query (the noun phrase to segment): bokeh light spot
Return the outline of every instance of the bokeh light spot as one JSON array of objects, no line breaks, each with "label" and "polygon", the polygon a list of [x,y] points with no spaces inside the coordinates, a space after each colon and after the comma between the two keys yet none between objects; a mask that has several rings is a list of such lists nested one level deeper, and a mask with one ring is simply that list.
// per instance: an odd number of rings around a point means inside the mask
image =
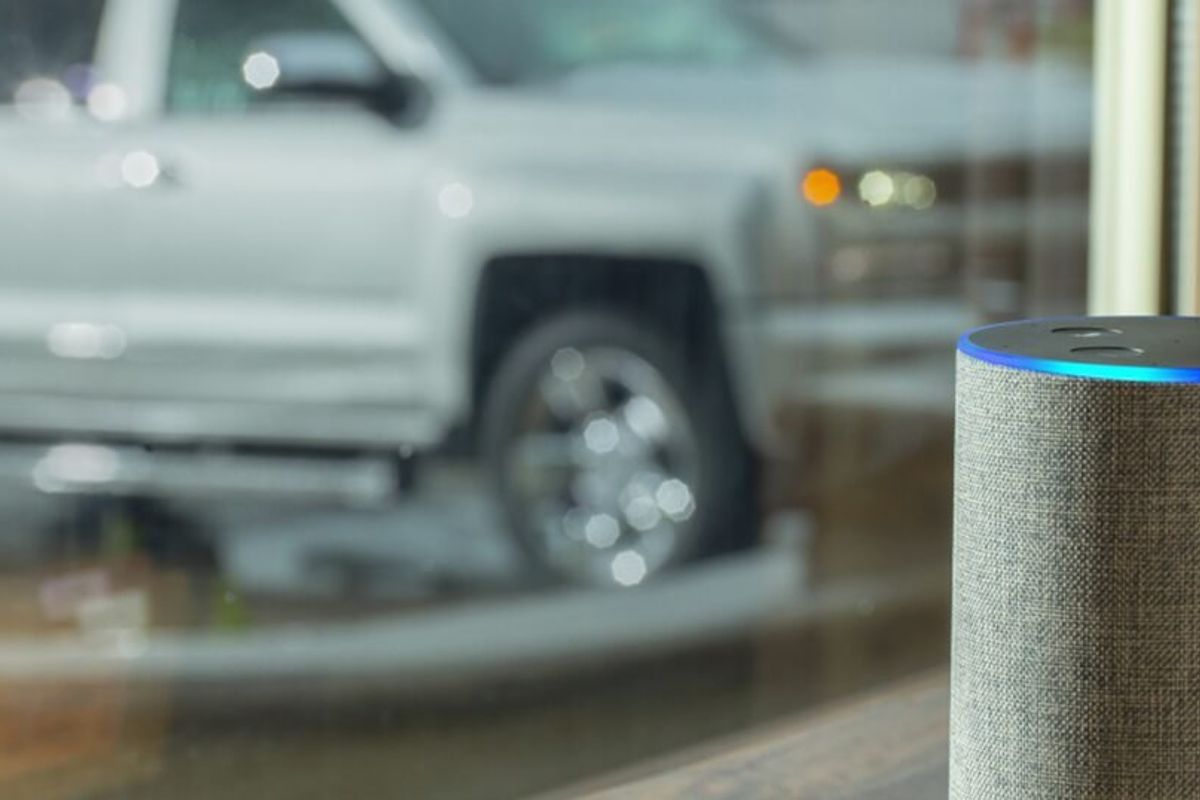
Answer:
[{"label": "bokeh light spot", "polygon": [[827,206],[832,204],[840,197],[842,189],[840,178],[831,170],[823,168],[817,168],[809,171],[804,177],[801,188],[804,197],[807,201],[816,206]]}]

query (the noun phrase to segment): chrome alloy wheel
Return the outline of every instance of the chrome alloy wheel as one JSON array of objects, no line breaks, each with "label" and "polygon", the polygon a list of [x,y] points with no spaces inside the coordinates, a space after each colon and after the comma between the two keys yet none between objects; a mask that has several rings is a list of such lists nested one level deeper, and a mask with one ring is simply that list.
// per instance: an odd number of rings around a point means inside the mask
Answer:
[{"label": "chrome alloy wheel", "polygon": [[696,489],[700,480],[700,454],[695,432],[681,399],[661,371],[634,352],[612,346],[562,347],[552,355],[528,396],[505,462],[513,490],[525,510],[534,542],[549,565],[585,583],[635,586],[689,552],[697,535]]}]

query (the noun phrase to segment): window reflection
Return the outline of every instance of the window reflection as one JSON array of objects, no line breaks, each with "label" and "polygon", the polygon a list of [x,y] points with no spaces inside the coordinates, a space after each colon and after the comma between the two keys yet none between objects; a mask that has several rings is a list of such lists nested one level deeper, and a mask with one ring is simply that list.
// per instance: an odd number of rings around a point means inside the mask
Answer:
[{"label": "window reflection", "polygon": [[164,5],[71,0],[0,0],[0,351],[0,520],[0,720],[0,789],[36,797],[386,796],[503,798],[553,789],[682,749],[945,661],[954,339],[981,320],[1079,309],[1083,302],[1091,109],[1091,3],[1066,0],[776,2],[772,0],[271,0],[186,0]]}]

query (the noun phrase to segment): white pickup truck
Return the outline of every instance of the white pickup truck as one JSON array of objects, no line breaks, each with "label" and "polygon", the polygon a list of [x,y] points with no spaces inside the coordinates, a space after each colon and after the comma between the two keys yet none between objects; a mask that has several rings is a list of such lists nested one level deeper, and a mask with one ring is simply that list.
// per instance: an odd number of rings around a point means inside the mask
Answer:
[{"label": "white pickup truck", "polygon": [[[856,176],[812,171],[824,158],[871,168],[962,146],[961,119],[887,122],[896,102],[839,136],[812,91],[849,103],[818,67],[799,62],[765,31],[717,0],[503,0],[0,0],[0,432],[138,450],[149,486],[182,454],[219,452],[261,465],[277,454],[411,454],[435,448],[457,430],[475,433],[517,542],[549,574],[578,581],[629,584],[697,555],[742,543],[751,534],[757,458],[778,437],[772,423],[790,376],[775,335],[779,311],[827,290],[820,216],[861,184]],[[853,219],[889,205],[889,225],[899,230],[936,202],[933,178],[874,170],[873,193],[844,211]],[[43,482],[102,484],[119,473],[119,463],[82,445],[43,465]],[[853,86],[885,98],[908,80],[883,66]],[[889,139],[891,162],[872,162],[861,143]],[[928,216],[913,247],[947,236]],[[945,71],[932,84],[947,103],[963,99],[945,85]]]}]

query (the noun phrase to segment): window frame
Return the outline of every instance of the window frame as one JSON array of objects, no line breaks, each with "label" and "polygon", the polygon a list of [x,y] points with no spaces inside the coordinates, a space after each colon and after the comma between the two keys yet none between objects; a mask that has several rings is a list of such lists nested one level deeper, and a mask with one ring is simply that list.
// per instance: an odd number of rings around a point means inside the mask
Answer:
[{"label": "window frame", "polygon": [[[1091,314],[1153,314],[1194,308],[1197,300],[1194,288],[1188,303],[1172,303],[1164,237],[1164,211],[1168,206],[1165,162],[1168,29],[1167,0],[1096,0],[1092,185],[1089,244],[1088,307]],[[1195,275],[1195,257],[1177,270],[1179,275]]]}]

